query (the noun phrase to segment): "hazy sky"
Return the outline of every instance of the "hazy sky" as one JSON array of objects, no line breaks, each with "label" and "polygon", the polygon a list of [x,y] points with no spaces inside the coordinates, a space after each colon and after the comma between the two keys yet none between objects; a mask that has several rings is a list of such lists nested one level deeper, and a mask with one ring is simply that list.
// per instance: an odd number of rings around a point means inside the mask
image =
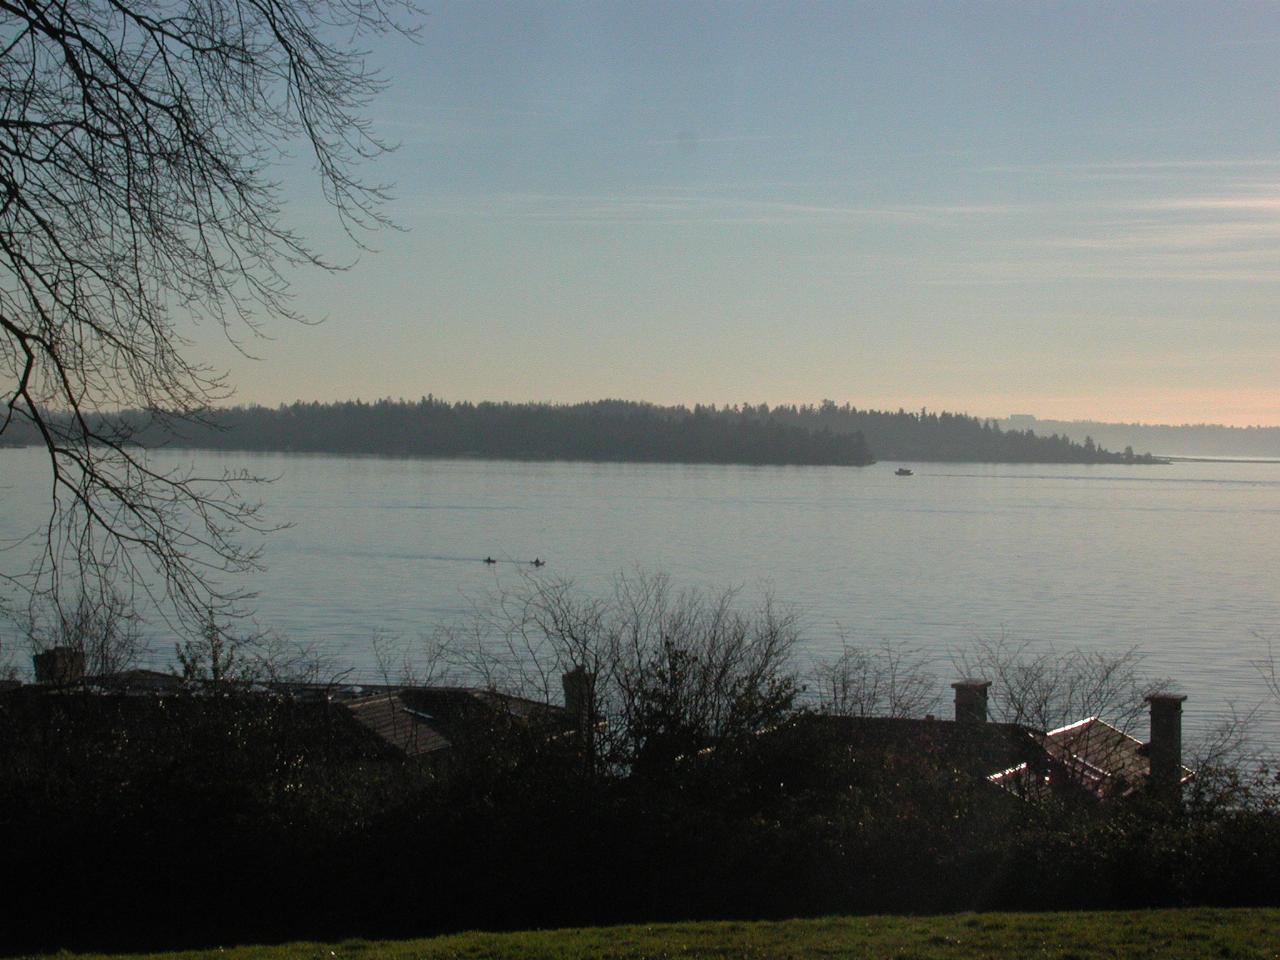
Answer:
[{"label": "hazy sky", "polygon": [[[420,43],[381,42],[372,56],[394,82],[372,115],[399,150],[367,171],[397,184],[392,212],[406,230],[372,238],[378,250],[338,276],[300,275],[297,306],[326,322],[316,328],[271,322],[251,364],[202,333],[197,347],[231,372],[242,402],[386,396],[562,401],[615,396],[664,402],[819,402],[958,409],[986,416],[1028,411],[1044,417],[1280,424],[1280,4],[643,3],[427,3]],[[349,257],[321,206],[300,194],[290,218],[333,256]]]}]

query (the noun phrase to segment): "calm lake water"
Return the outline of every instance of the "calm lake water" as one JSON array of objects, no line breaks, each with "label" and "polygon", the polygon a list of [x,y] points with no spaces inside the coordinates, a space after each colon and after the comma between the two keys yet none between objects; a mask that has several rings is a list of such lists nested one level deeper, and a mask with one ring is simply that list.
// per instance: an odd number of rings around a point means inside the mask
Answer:
[{"label": "calm lake water", "polygon": [[[1266,656],[1271,638],[1280,657],[1280,463],[1180,463],[1161,467],[943,464],[913,463],[914,477],[895,477],[893,462],[860,469],[406,460],[283,455],[169,453],[164,458],[208,468],[224,466],[279,478],[259,491],[271,520],[292,525],[266,539],[266,572],[256,578],[258,621],[324,649],[373,679],[372,637],[379,632],[411,640],[440,624],[465,622],[477,601],[518,581],[535,556],[548,562],[537,575],[572,578],[588,591],[606,591],[614,574],[638,568],[669,573],[678,584],[707,587],[742,586],[747,598],[768,591],[800,611],[805,629],[804,658],[828,656],[847,638],[856,643],[905,645],[936,656],[939,674],[950,680],[953,657],[979,637],[1006,637],[1059,648],[1141,649],[1148,673],[1173,678],[1187,694],[1187,726],[1201,729],[1233,703],[1247,709],[1266,698],[1254,662]],[[39,451],[0,450],[0,537],[28,532],[43,516],[46,483]],[[1280,730],[1271,708],[1263,729]],[[157,643],[156,663],[172,648]]]}]

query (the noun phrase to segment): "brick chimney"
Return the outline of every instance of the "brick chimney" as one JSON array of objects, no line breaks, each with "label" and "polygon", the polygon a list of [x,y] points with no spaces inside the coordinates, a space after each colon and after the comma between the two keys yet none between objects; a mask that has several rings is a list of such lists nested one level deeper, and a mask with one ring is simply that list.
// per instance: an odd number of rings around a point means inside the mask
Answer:
[{"label": "brick chimney", "polygon": [[562,681],[566,711],[581,728],[585,729],[590,723],[594,705],[594,687],[595,677],[582,666],[578,666],[563,674]]},{"label": "brick chimney", "polygon": [[987,721],[988,692],[991,682],[977,679],[966,679],[950,684],[955,691],[955,721],[966,723],[983,723]]},{"label": "brick chimney", "polygon": [[34,655],[33,660],[36,682],[41,684],[66,685],[78,682],[84,678],[85,668],[85,656],[82,650],[67,646],[58,646]]},{"label": "brick chimney", "polygon": [[1186,699],[1186,695],[1167,693],[1151,694],[1145,698],[1150,708],[1150,742],[1145,746],[1149,764],[1148,789],[1152,795],[1164,799],[1175,800],[1179,797],[1182,774],[1182,737],[1181,724],[1182,704]]}]

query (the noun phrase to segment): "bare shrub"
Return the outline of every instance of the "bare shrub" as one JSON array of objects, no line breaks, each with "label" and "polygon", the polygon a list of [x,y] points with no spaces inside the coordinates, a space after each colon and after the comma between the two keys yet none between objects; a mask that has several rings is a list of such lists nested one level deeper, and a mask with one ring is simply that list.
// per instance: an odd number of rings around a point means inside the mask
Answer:
[{"label": "bare shrub", "polygon": [[141,632],[142,620],[130,598],[114,589],[100,585],[97,591],[82,587],[72,604],[61,603],[56,595],[47,596],[45,605],[28,610],[26,625],[28,645],[32,654],[39,654],[56,647],[69,648],[82,655],[86,675],[92,677],[109,675],[135,667],[148,648]]},{"label": "bare shrub", "polygon": [[893,646],[886,642],[873,650],[846,643],[839,657],[830,661],[819,662],[812,671],[812,691],[819,711],[831,715],[861,717],[879,716],[901,718],[923,716],[936,710],[940,697],[940,683],[931,670],[930,659],[918,650]]},{"label": "bare shrub", "polygon": [[664,574],[635,573],[617,576],[607,597],[584,596],[571,581],[529,575],[518,588],[499,595],[468,630],[451,636],[454,662],[467,674],[492,687],[552,703],[560,700],[563,675],[577,670],[586,683],[582,708],[599,747],[592,754],[615,768],[659,767],[710,746],[751,734],[785,716],[801,687],[790,658],[799,637],[796,616],[768,597],[745,609],[735,589],[711,593],[675,588]]},{"label": "bare shrub", "polygon": [[1244,711],[1229,702],[1227,714],[1206,731],[1194,739],[1187,750],[1185,763],[1195,771],[1195,776],[1183,793],[1189,811],[1201,817],[1213,817],[1229,812],[1251,810],[1280,812],[1280,775],[1257,755],[1258,744],[1255,738],[1260,705]]},{"label": "bare shrub", "polygon": [[255,628],[247,632],[231,629],[210,612],[198,634],[175,645],[176,672],[188,683],[204,686],[302,684],[330,686],[341,682],[350,670],[338,668],[314,646],[295,641],[275,631]]},{"label": "bare shrub", "polygon": [[385,685],[411,687],[447,684],[451,676],[450,652],[452,634],[448,630],[439,629],[429,634],[424,634],[414,643],[385,631],[376,632],[370,641],[378,676]]},{"label": "bare shrub", "polygon": [[1280,703],[1280,665],[1277,664],[1277,660],[1272,641],[1267,640],[1267,652],[1265,657],[1250,662],[1258,673],[1271,697]]},{"label": "bare shrub", "polygon": [[19,671],[14,659],[10,644],[6,643],[3,637],[0,637],[0,681],[14,681],[18,679]]},{"label": "bare shrub", "polygon": [[1118,652],[1047,648],[1037,649],[1028,641],[1012,641],[1003,636],[996,639],[981,638],[952,658],[960,675],[992,681],[992,719],[1048,730],[1089,717],[1100,717],[1121,730],[1129,730],[1146,714],[1145,696],[1168,688],[1168,681],[1146,679],[1141,672],[1143,656],[1134,648]]}]

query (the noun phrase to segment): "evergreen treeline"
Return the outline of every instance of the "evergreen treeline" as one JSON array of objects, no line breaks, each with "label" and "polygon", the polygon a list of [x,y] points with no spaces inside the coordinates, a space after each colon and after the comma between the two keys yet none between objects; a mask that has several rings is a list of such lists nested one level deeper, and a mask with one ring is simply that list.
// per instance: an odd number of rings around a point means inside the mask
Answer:
[{"label": "evergreen treeline", "polygon": [[[504,459],[816,465],[864,465],[874,462],[862,436],[854,430],[838,434],[822,428],[732,409],[670,407],[610,400],[571,405],[447,402],[429,396],[418,401],[351,401],[327,404],[297,402],[275,408],[239,407],[209,411],[206,425],[184,423],[168,441],[172,445],[231,449]],[[137,418],[138,439],[146,443],[165,441],[156,428]]]},{"label": "evergreen treeline", "polygon": [[1091,421],[1069,421],[1040,419],[1025,414],[1002,422],[1006,429],[1034,429],[1041,432],[1054,432],[1073,437],[1093,436],[1095,440],[1113,449],[1120,449],[1128,445],[1170,456],[1280,459],[1280,427],[1253,426],[1241,427],[1202,423],[1186,424],[1113,423]]},{"label": "evergreen treeline", "polygon": [[811,429],[828,429],[834,434],[861,433],[876,457],[886,460],[957,461],[1035,463],[1154,463],[1160,461],[1149,454],[1136,454],[1130,449],[1117,453],[1102,448],[1089,436],[1080,444],[1059,433],[1043,436],[1031,430],[1002,430],[996,422],[958,413],[921,411],[912,412],[901,409],[895,412],[857,408],[848,404],[838,405],[828,399],[820,405],[757,407],[757,415],[767,415],[785,424],[802,424]]},{"label": "evergreen treeline", "polygon": [[[1059,433],[1041,437],[1032,430],[1004,430],[994,421],[953,413],[869,410],[825,401],[819,405],[665,406],[616,399],[574,404],[448,402],[430,396],[417,401],[396,400],[294,403],[273,408],[250,406],[210,410],[199,421],[162,425],[142,412],[124,414],[127,425],[141,444],[240,450],[544,460],[824,465],[863,465],[884,460],[1040,463],[1158,463],[1151,455],[1107,451],[1088,437],[1080,444]],[[12,442],[39,442],[35,435],[23,439],[12,429],[5,437]]]}]

